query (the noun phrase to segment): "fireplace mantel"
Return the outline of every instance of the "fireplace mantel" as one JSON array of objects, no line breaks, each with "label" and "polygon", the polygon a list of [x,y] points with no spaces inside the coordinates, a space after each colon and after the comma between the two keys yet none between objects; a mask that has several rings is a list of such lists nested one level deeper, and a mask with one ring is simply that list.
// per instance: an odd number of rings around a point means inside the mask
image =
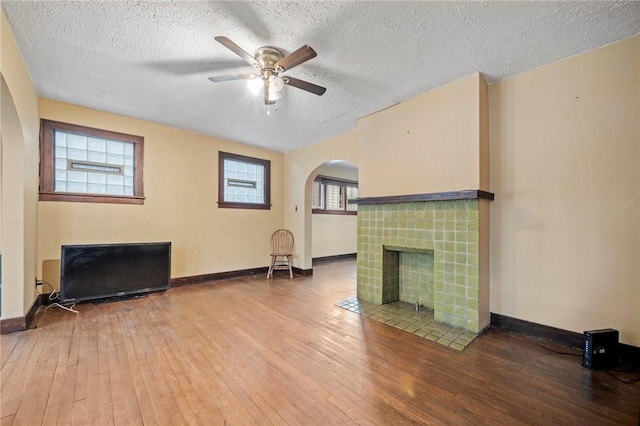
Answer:
[{"label": "fireplace mantel", "polygon": [[481,190],[462,190],[458,191],[442,192],[417,194],[388,196],[370,197],[363,197],[349,200],[349,203],[352,203],[360,205],[379,204],[413,202],[434,201],[457,200],[480,199],[484,199],[492,201],[495,199],[494,193]]}]

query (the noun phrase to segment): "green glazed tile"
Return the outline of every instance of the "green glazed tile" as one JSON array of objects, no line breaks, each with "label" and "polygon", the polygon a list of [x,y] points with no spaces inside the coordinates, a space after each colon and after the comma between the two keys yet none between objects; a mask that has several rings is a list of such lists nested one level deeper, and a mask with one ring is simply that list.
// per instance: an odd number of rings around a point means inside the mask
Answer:
[{"label": "green glazed tile", "polygon": [[458,342],[454,342],[449,345],[450,348],[457,350],[462,351],[466,346]]},{"label": "green glazed tile", "polygon": [[457,275],[467,275],[467,265],[465,264],[456,264],[454,268],[454,273]]}]

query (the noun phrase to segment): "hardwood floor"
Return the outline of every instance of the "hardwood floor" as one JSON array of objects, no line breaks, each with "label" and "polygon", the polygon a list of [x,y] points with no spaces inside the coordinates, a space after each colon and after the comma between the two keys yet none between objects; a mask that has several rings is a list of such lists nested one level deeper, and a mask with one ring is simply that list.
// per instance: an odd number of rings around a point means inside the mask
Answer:
[{"label": "hardwood floor", "polygon": [[624,385],[605,372],[583,369],[579,357],[557,354],[522,336],[490,329],[460,352],[337,307],[335,303],[355,295],[355,261],[351,260],[317,264],[313,276],[291,279],[279,274],[268,282],[263,276],[176,288],[140,299],[98,305],[78,304],[79,315],[52,309],[38,315],[36,329],[1,336],[1,425],[73,424],[86,425],[130,424],[165,425],[195,424],[212,425],[251,424],[297,425],[532,424],[637,425],[639,420],[640,384]]}]

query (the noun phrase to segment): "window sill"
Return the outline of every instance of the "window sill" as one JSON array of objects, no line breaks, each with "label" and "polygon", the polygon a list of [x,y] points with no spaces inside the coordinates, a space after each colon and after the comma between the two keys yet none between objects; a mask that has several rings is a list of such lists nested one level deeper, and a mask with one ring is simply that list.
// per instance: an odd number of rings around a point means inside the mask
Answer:
[{"label": "window sill", "polygon": [[218,201],[218,208],[247,209],[270,210],[271,204],[256,204],[252,203],[230,202],[226,202]]},{"label": "window sill", "polygon": [[122,204],[143,205],[144,203],[145,197],[135,196],[100,195],[96,194],[83,194],[56,192],[39,192],[39,201],[52,201],[75,202],[105,203],[114,204]]},{"label": "window sill", "polygon": [[313,209],[312,212],[314,214],[318,214],[337,215],[357,215],[357,211],[353,211],[333,210]]}]

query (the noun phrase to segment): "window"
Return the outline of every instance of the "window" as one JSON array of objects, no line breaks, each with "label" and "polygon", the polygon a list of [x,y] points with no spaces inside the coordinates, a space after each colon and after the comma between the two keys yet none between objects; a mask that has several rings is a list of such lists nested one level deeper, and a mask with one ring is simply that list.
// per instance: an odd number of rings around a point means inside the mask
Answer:
[{"label": "window", "polygon": [[219,191],[218,207],[225,208],[264,209],[270,209],[270,161],[223,152],[219,152]]},{"label": "window", "polygon": [[357,214],[357,204],[347,202],[358,197],[358,184],[354,181],[340,179],[322,176],[318,176],[312,184],[312,209],[313,213],[333,214]]},{"label": "window", "polygon": [[143,168],[143,137],[125,134],[42,119],[41,127],[40,201],[63,201],[131,204],[144,204],[142,172]]}]

